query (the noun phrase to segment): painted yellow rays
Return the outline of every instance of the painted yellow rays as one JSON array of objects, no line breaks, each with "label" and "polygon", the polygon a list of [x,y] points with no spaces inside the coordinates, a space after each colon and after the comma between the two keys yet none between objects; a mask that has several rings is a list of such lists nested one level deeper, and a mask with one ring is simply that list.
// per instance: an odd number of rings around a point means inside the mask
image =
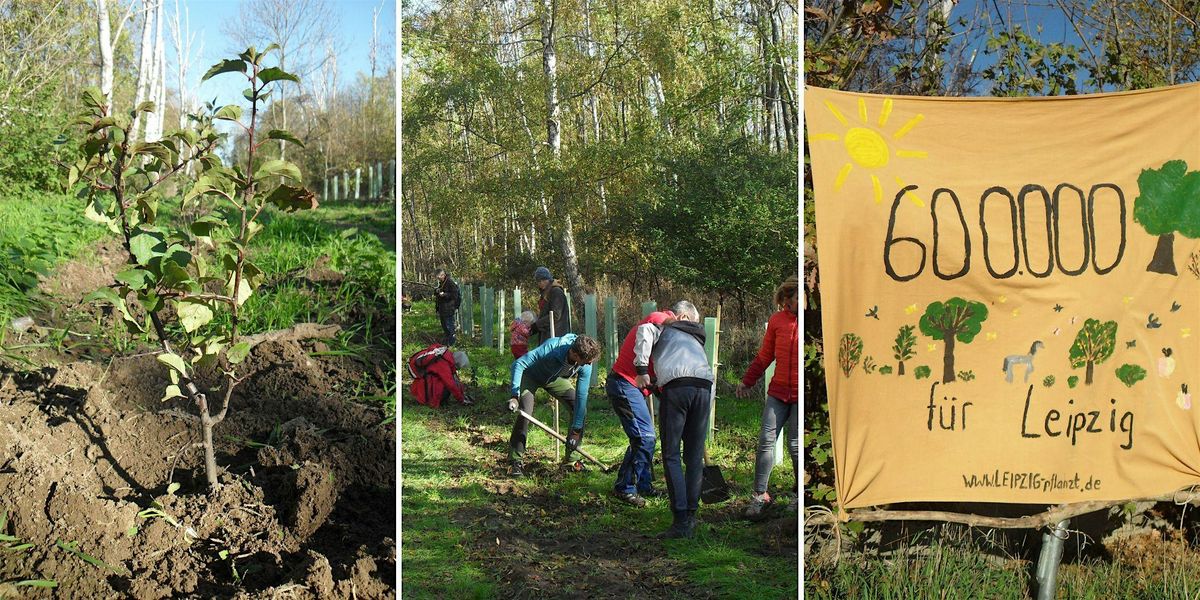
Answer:
[{"label": "painted yellow rays", "polygon": [[[832,133],[819,133],[812,136],[814,141],[842,141],[850,158],[840,169],[835,180],[834,189],[839,192],[856,166],[867,171],[873,185],[874,199],[877,204],[883,200],[883,186],[877,173],[870,172],[887,167],[892,157],[920,159],[927,158],[927,152],[918,150],[896,149],[893,154],[885,135],[881,131],[887,124],[892,112],[893,99],[885,99],[875,127],[869,121],[866,99],[859,98],[857,104],[859,125],[854,125],[830,102],[826,100],[825,105],[835,118],[848,129],[842,134]],[[892,141],[899,141],[925,119],[924,114],[917,114],[889,135]],[[918,206],[924,206],[925,202],[910,191],[905,196]],[[895,183],[902,188],[907,186],[901,178],[895,177]]]}]

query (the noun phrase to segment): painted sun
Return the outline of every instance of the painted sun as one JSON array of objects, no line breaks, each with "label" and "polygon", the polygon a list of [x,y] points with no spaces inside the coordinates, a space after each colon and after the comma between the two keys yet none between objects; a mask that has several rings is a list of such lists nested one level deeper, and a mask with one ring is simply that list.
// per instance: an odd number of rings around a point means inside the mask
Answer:
[{"label": "painted sun", "polygon": [[[841,141],[846,149],[849,159],[840,169],[834,183],[834,191],[840,191],[856,166],[867,172],[872,184],[874,200],[878,205],[883,199],[883,185],[878,174],[873,172],[888,166],[892,158],[927,159],[927,152],[909,149],[897,149],[893,152],[888,140],[898,142],[924,120],[924,114],[917,114],[889,135],[884,132],[892,113],[893,100],[889,98],[883,101],[881,110],[875,125],[869,120],[866,99],[859,98],[858,103],[858,123],[854,124],[829,101],[825,102],[826,107],[839,122],[847,128],[843,133],[818,133],[812,136],[814,141]],[[924,206],[925,202],[910,191],[905,196],[918,206]],[[894,181],[902,188],[908,185],[897,176]]]}]

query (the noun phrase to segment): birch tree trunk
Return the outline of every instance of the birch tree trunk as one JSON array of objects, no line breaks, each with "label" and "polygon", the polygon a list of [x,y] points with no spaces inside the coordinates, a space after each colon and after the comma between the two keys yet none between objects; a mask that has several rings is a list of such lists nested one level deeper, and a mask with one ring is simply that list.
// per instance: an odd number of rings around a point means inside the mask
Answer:
[{"label": "birch tree trunk", "polygon": [[[152,67],[151,63],[153,56],[152,33],[154,0],[143,0],[144,17],[140,48],[140,57],[134,104],[134,108],[148,99]],[[135,117],[132,129],[134,141],[140,141],[144,139],[144,135],[139,133],[144,123],[142,116],[144,113],[139,112]]]},{"label": "birch tree trunk", "polygon": [[97,7],[98,42],[101,61],[100,70],[100,88],[107,105],[111,108],[113,91],[113,57],[111,31],[107,0],[98,0]]},{"label": "birch tree trunk", "polygon": [[[543,69],[546,81],[547,125],[547,142],[551,151],[552,173],[557,176],[561,156],[560,111],[557,86],[557,65],[554,34],[556,15],[556,0],[542,0],[543,15],[542,21]],[[562,185],[557,180],[553,184],[553,192],[555,215],[561,222],[560,241],[565,263],[568,287],[572,297],[574,306],[583,306],[583,286],[578,267],[578,258],[575,246],[571,214]]]}]

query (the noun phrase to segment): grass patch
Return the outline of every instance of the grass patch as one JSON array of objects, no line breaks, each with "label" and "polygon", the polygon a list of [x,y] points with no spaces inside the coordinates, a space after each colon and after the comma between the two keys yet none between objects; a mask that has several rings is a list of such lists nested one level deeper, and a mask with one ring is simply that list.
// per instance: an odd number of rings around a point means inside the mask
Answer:
[{"label": "grass patch", "polygon": [[[667,528],[671,519],[667,498],[651,499],[643,510],[619,504],[609,496],[616,477],[591,466],[582,474],[564,474],[554,468],[553,438],[530,426],[527,463],[536,465],[533,476],[514,480],[505,475],[507,442],[513,419],[506,406],[511,355],[506,349],[482,348],[460,335],[459,344],[470,356],[472,367],[463,376],[478,404],[465,408],[452,401],[436,411],[418,404],[406,390],[402,406],[402,550],[403,596],[422,598],[451,597],[496,598],[513,591],[509,565],[499,565],[487,550],[528,542],[545,551],[536,561],[537,577],[572,579],[570,568],[589,570],[594,561],[612,569],[641,569],[646,555],[668,563],[671,567],[621,578],[620,582],[648,581],[654,590],[641,596],[694,597],[696,589],[720,598],[780,598],[797,596],[798,557],[764,552],[764,526],[732,517],[748,498],[752,484],[754,451],[760,424],[761,400],[740,400],[721,394],[717,404],[718,437],[710,449],[710,460],[721,466],[735,496],[727,505],[700,506],[702,525],[696,539],[660,542],[652,537]],[[608,464],[619,463],[628,441],[602,389],[603,373],[589,395],[584,448]],[[442,335],[431,302],[419,302],[402,318],[403,360]],[[789,459],[772,472],[772,494],[788,495],[792,486],[793,471]],[[573,543],[593,543],[619,546],[627,541],[641,554],[616,552],[609,556],[604,548],[574,549]],[[534,416],[552,425],[554,412],[547,397],[539,392]],[[574,591],[590,597],[613,597],[602,588]],[[661,464],[655,464],[656,486],[665,490]],[[544,593],[566,593],[570,587],[540,588]],[[586,552],[586,559],[561,559],[575,552]],[[564,429],[569,419],[569,410],[559,412]]]},{"label": "grass patch", "polygon": [[[105,229],[89,221],[83,216],[82,203],[72,196],[39,192],[22,192],[18,195],[0,196],[0,327],[6,333],[13,318],[27,315],[34,311],[38,303],[35,293],[40,277],[46,275],[57,265],[79,254],[90,244],[108,235]],[[0,342],[4,341],[4,333],[0,333]]]}]

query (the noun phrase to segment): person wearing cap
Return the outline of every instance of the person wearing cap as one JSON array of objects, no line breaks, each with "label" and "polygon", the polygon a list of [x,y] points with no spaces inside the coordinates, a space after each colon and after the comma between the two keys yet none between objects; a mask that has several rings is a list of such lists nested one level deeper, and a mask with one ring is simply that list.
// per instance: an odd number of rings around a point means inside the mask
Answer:
[{"label": "person wearing cap", "polygon": [[456,331],[455,316],[460,306],[461,300],[460,292],[457,284],[444,269],[437,269],[435,275],[438,281],[435,290],[435,304],[437,313],[444,332],[443,344],[447,346],[453,346],[456,340],[455,331]]},{"label": "person wearing cap", "polygon": [[434,344],[411,356],[408,363],[409,372],[413,379],[409,389],[418,402],[437,409],[443,401],[447,400],[452,396],[465,406],[474,403],[457,375],[457,370],[469,367],[469,359],[464,351],[450,352],[449,346]]},{"label": "person wearing cap", "polygon": [[[655,385],[660,398],[660,411],[658,415],[662,440],[662,459],[673,518],[671,527],[661,534],[659,538],[692,538],[695,532],[704,468],[704,449],[714,386],[715,376],[704,350],[706,336],[697,308],[685,299],[671,307],[678,320],[667,319],[660,325],[646,323],[638,327],[634,347],[635,387],[643,388]],[[654,381],[651,380],[650,363],[654,365]]]},{"label": "person wearing cap", "polygon": [[634,348],[638,327],[647,324],[660,326],[669,319],[675,319],[675,313],[668,311],[654,311],[632,328],[625,337],[615,362],[607,377],[605,391],[628,439],[629,444],[618,471],[613,491],[615,497],[622,502],[638,507],[646,506],[645,498],[659,496],[660,492],[654,489],[651,468],[656,442],[654,425],[650,411],[650,389],[634,385],[638,374],[634,364]]},{"label": "person wearing cap", "polygon": [[[528,414],[533,414],[536,389],[545,389],[554,401],[565,404],[572,414],[563,462],[569,463],[572,452],[580,447],[585,422],[588,392],[592,381],[592,363],[598,358],[600,351],[599,343],[591,337],[569,334],[559,337],[551,338],[513,362],[510,369],[511,395],[508,405],[510,411],[516,412],[518,408]],[[524,475],[524,459],[529,422],[518,413],[509,441],[510,451],[511,473],[515,478]],[[572,378],[578,378],[573,386]]]},{"label": "person wearing cap", "polygon": [[[757,445],[753,494],[744,515],[752,519],[760,517],[764,509],[772,500],[767,490],[770,475],[775,463],[774,447],[783,429],[787,428],[789,441],[788,449],[796,476],[800,473],[799,454],[798,423],[800,416],[798,378],[799,366],[798,343],[798,278],[792,275],[775,290],[775,302],[779,310],[770,317],[760,349],[735,391],[737,398],[746,398],[771,363],[776,363],[775,372],[767,388],[767,397],[763,406],[760,433]],[[798,479],[792,482],[798,498]]]},{"label": "person wearing cap", "polygon": [[[532,328],[532,332],[538,335],[539,341],[543,343],[553,337],[560,337],[571,333],[571,320],[564,288],[553,278],[549,268],[540,265],[534,272],[534,278],[541,292],[538,307],[538,316]],[[554,328],[551,332],[550,312],[554,313]]]}]

